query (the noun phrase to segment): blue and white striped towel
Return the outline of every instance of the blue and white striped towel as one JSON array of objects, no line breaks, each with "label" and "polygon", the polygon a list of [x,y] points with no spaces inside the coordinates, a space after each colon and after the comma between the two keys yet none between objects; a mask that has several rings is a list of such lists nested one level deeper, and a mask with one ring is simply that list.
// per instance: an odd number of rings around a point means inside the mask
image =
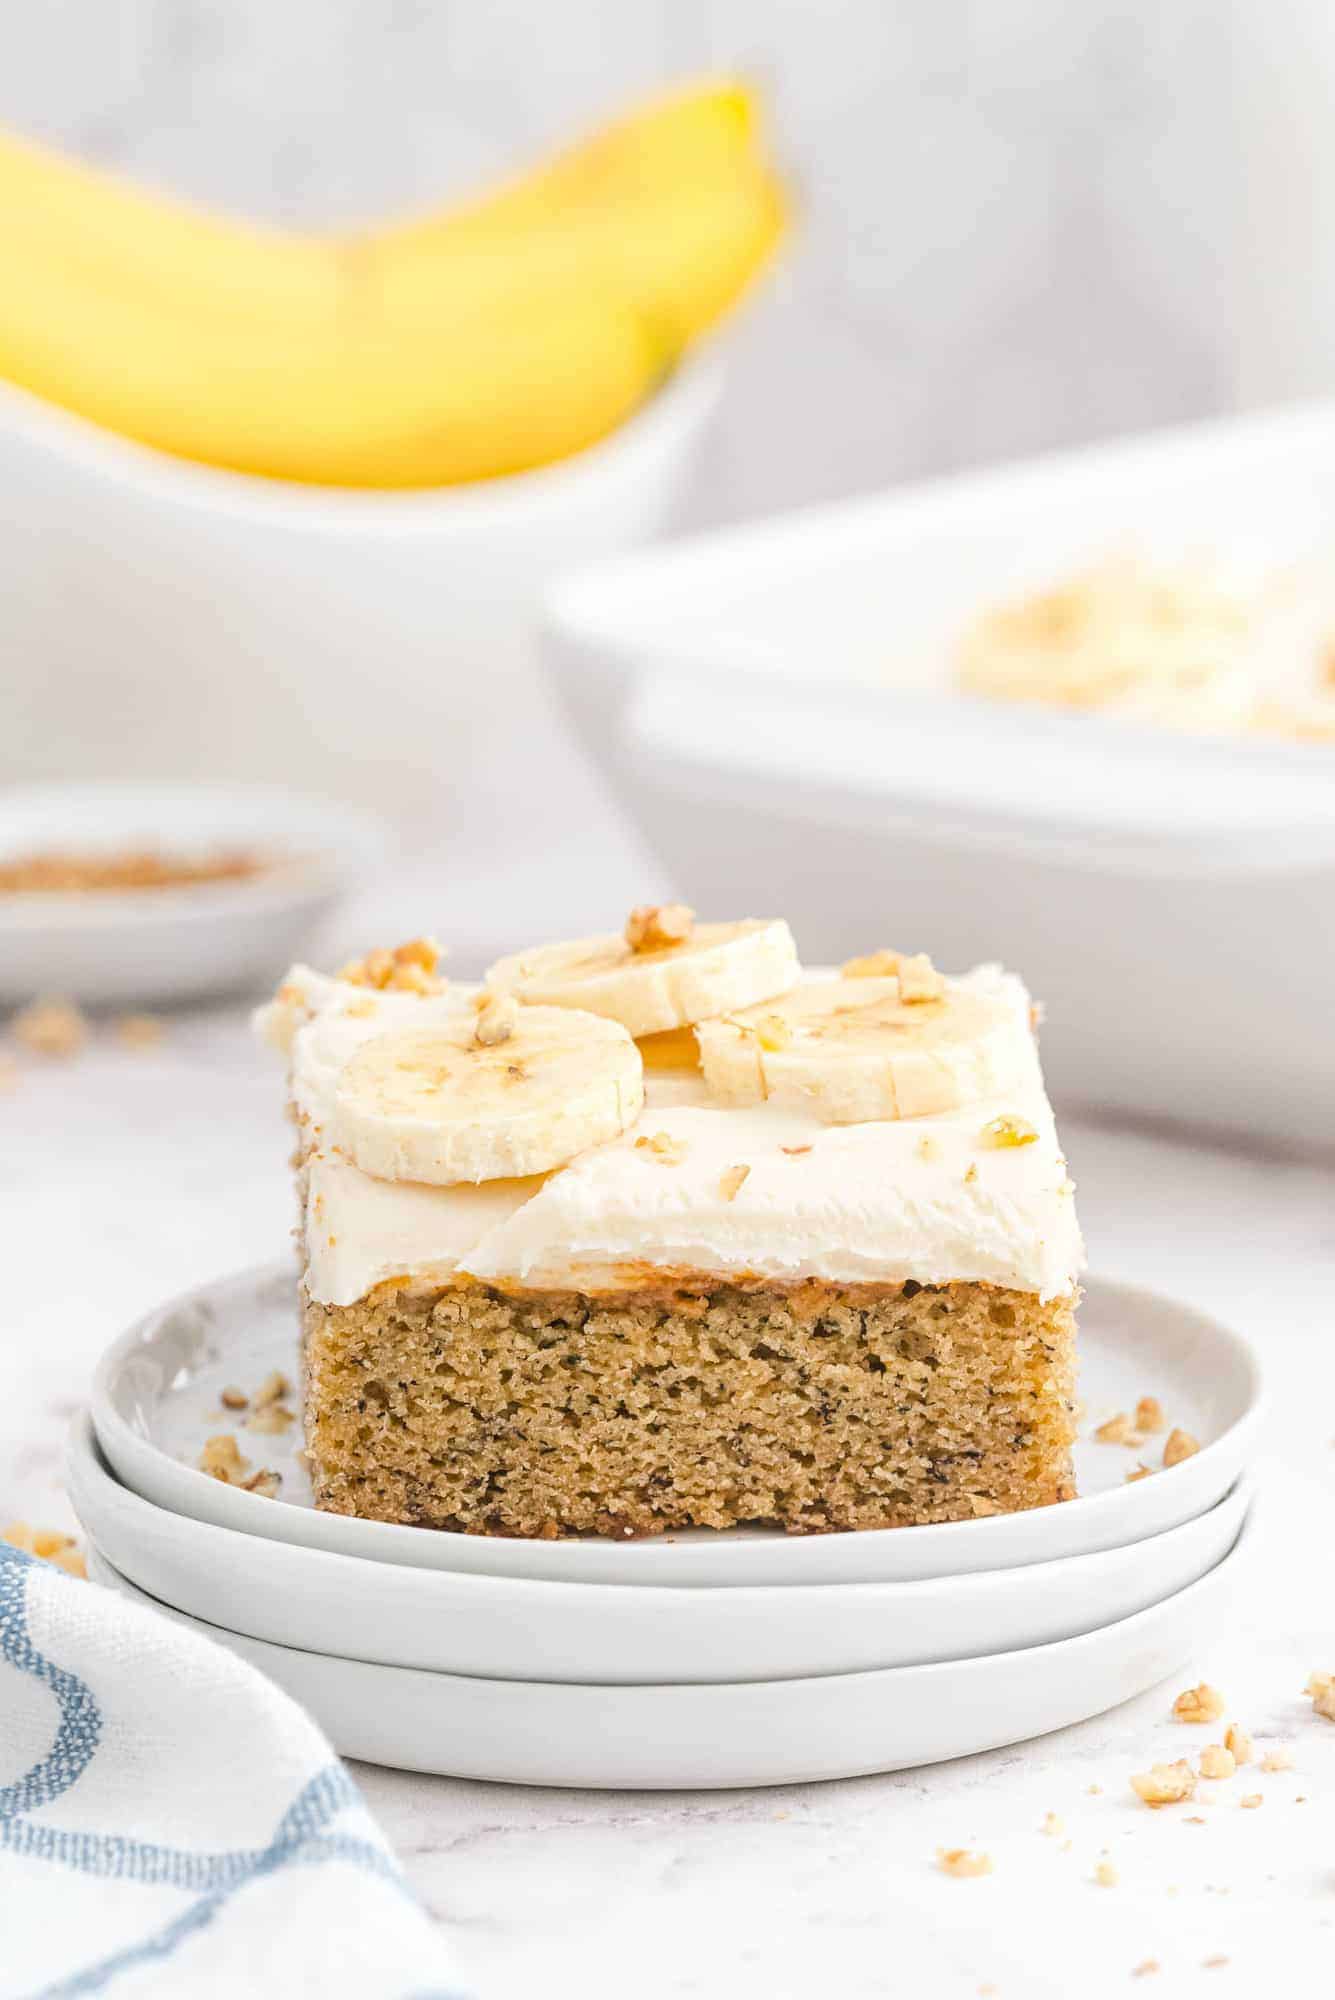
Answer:
[{"label": "blue and white striped towel", "polygon": [[121,2000],[152,1996],[339,2000],[459,2000],[446,1948],[413,1894],[345,1770],[306,1713],[248,1665],[213,1642],[0,1543],[0,1994],[7,2000],[58,2000],[99,1993]]}]

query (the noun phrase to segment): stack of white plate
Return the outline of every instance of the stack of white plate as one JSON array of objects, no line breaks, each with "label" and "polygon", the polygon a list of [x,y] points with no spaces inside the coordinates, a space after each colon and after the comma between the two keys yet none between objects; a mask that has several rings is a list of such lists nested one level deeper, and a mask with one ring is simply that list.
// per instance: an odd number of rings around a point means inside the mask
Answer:
[{"label": "stack of white plate", "polygon": [[[510,1782],[595,1787],[712,1787],[793,1782],[908,1767],[1020,1740],[1080,1720],[1140,1692],[1184,1665],[1219,1622],[1245,1557],[1260,1396],[1257,1360],[1246,1342],[1203,1314],[1142,1291],[1093,1281],[1082,1314],[1083,1429],[1150,1394],[1203,1448],[1177,1466],[1128,1483],[1135,1460],[1125,1447],[1086,1441],[1076,1450],[1080,1498],[1058,1507],[958,1524],[802,1538],[764,1531],[692,1532],[633,1542],[485,1538],[348,1519],[313,1509],[295,1437],[257,1436],[219,1402],[225,1385],[252,1390],[275,1368],[297,1375],[292,1272],[282,1266],[203,1287],[158,1311],[117,1341],[99,1368],[91,1416],[75,1426],[69,1480],[97,1579],[204,1631],[258,1665],[313,1713],[343,1754],[405,1768]],[[235,1429],[244,1455],[283,1474],[276,1500],[225,1485],[194,1468],[206,1436]]]}]

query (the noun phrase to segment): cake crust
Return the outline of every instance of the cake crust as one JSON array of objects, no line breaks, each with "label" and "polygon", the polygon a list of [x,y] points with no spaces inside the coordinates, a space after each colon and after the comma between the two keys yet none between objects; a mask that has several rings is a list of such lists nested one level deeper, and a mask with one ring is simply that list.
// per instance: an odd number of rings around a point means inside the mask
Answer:
[{"label": "cake crust", "polygon": [[329,1511],[471,1533],[551,1538],[567,1535],[647,1535],[674,1529],[762,1524],[801,1534],[959,1520],[1052,1504],[1073,1496],[1075,1295],[1041,1302],[1034,1294],[976,1282],[843,1285],[737,1280],[657,1270],[614,1291],[536,1290],[464,1279],[433,1286],[388,1282],[350,1307],[305,1302],[305,1432],[317,1505]]}]

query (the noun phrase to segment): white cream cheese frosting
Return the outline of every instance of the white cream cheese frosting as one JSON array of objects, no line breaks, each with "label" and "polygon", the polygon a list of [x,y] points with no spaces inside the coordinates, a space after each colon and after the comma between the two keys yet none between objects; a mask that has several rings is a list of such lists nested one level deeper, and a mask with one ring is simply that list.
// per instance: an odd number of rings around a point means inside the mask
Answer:
[{"label": "white cream cheese frosting", "polygon": [[[1004,999],[1017,1040],[1014,1086],[1003,1097],[933,1116],[838,1126],[769,1105],[729,1109],[711,1103],[698,1073],[648,1071],[645,1110],[632,1130],[543,1177],[438,1187],[371,1180],[326,1142],[328,1111],[341,1067],[366,1039],[401,1025],[423,1026],[466,1011],[473,989],[456,986],[435,998],[352,987],[297,967],[257,1021],[262,1033],[290,1056],[292,1099],[304,1138],[306,1283],[312,1297],[329,1305],[349,1305],[389,1279],[428,1284],[463,1274],[490,1282],[593,1290],[646,1280],[646,1268],[795,1282],[820,1277],[835,1283],[983,1281],[1052,1298],[1072,1292],[1084,1260],[1070,1180],[1042,1083],[1027,994],[1015,977],[985,966],[950,984]],[[985,1131],[994,1119],[1020,1119],[1037,1134],[1028,1144],[997,1147]],[[634,1142],[661,1133],[674,1143],[658,1150]],[[724,1191],[738,1166],[748,1170],[730,1199]]]}]

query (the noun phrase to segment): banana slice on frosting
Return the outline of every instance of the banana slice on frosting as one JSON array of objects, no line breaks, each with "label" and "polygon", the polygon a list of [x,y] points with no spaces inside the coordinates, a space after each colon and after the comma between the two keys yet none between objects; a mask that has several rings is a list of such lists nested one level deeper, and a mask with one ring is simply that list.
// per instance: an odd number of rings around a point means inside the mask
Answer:
[{"label": "banana slice on frosting", "polygon": [[498,960],[487,973],[487,984],[529,1003],[582,1009],[618,1022],[635,1037],[660,1034],[785,994],[795,987],[801,974],[794,940],[786,922],[761,920],[698,924],[683,906],[646,907],[632,913],[624,936],[603,935],[531,949]]},{"label": "banana slice on frosting", "polygon": [[573,1009],[503,1005],[452,1021],[386,1033],[364,1042],[339,1072],[335,1087],[326,1138],[373,1178],[445,1185],[540,1173],[564,1164],[581,1151],[618,1137],[640,1115],[644,1097],[642,1061],[631,1037],[617,1023]]},{"label": "banana slice on frosting", "polygon": [[1001,999],[946,987],[940,998],[906,1002],[897,977],[814,980],[776,1003],[700,1024],[697,1030],[705,1082],[712,1097],[728,1106],[770,1101],[809,1108],[833,1124],[899,1119],[946,1112],[1012,1088],[1024,1061],[1024,1033],[1013,1012]]}]

